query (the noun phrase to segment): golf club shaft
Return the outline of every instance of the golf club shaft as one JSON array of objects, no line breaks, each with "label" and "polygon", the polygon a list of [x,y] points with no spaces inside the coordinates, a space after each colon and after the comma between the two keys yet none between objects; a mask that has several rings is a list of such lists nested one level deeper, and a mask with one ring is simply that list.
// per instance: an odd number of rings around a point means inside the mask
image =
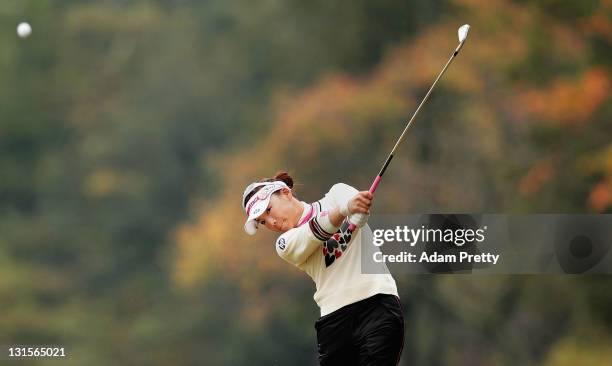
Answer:
[{"label": "golf club shaft", "polygon": [[[427,100],[435,86],[455,57],[458,54],[464,43],[465,42],[460,42],[460,43],[455,50],[433,83],[425,96],[422,100],[404,129],[390,153],[382,167],[380,171],[374,180],[369,190],[370,193],[374,194],[382,178],[394,155],[394,153],[397,148],[402,141],[407,131],[411,125],[421,108]],[[351,233],[355,228],[355,224],[350,224],[348,229]]]}]

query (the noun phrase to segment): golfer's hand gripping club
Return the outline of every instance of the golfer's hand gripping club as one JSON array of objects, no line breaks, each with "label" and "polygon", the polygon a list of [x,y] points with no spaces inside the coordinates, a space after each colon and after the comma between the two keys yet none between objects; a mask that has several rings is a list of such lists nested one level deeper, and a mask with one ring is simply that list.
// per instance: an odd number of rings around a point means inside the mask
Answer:
[{"label": "golfer's hand gripping club", "polygon": [[369,218],[370,214],[370,208],[372,204],[373,195],[368,191],[361,191],[354,195],[339,212],[344,216],[347,217],[348,223],[354,225],[358,228],[364,227]]},{"label": "golfer's hand gripping club", "polygon": [[[373,194],[374,194],[381,180],[384,173],[393,157],[393,155],[396,149],[403,140],[405,134],[421,108],[427,100],[435,86],[453,60],[457,55],[463,46],[465,41],[467,38],[470,27],[467,23],[458,29],[458,34],[459,44],[453,52],[453,53],[435,80],[425,96],[417,108],[401,134],[391,152],[387,158],[381,170],[374,180],[369,190]],[[357,226],[351,223],[348,228],[348,232],[353,232]]]}]

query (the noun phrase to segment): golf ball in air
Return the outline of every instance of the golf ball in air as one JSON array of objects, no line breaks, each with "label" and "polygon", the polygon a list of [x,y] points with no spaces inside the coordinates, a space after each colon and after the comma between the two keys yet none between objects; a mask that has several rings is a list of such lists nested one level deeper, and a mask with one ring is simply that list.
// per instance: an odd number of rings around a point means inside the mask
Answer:
[{"label": "golf ball in air", "polygon": [[31,33],[32,29],[30,25],[26,22],[21,22],[17,27],[17,35],[18,33],[19,37],[24,38],[28,37]]}]

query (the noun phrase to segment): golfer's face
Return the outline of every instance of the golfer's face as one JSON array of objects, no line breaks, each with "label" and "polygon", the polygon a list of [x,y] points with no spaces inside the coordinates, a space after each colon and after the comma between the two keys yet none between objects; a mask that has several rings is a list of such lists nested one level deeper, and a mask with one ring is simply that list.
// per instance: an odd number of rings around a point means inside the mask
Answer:
[{"label": "golfer's face", "polygon": [[266,211],[256,219],[260,225],[263,225],[270,230],[277,232],[284,232],[294,227],[294,223],[291,222],[292,214],[291,207],[291,200],[288,194],[280,193],[282,192],[277,192],[272,195]]}]

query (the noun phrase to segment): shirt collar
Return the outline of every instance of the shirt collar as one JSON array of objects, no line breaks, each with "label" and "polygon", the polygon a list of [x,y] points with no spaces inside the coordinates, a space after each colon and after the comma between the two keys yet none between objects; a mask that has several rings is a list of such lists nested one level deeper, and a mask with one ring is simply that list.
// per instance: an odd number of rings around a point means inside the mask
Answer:
[{"label": "shirt collar", "polygon": [[312,215],[314,208],[313,206],[303,201],[301,201],[301,203],[303,207],[303,211],[301,216],[299,220],[298,221],[298,226],[299,226],[309,219]]}]

